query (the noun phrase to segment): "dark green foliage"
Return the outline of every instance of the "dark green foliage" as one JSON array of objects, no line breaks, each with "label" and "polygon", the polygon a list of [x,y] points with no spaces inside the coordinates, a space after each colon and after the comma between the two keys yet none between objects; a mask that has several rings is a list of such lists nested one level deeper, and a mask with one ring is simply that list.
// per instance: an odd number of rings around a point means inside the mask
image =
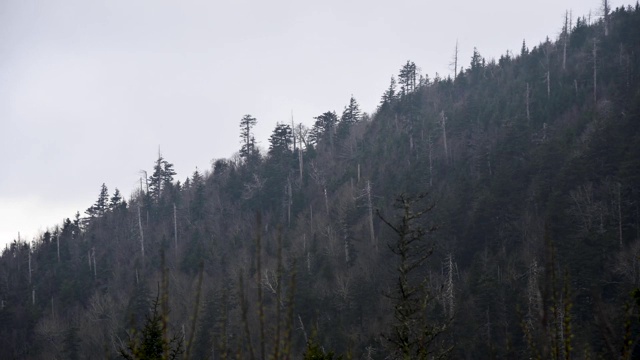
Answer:
[{"label": "dark green foliage", "polygon": [[277,124],[269,140],[269,155],[273,158],[279,159],[291,154],[291,147],[293,140],[293,136],[291,126],[286,124]]},{"label": "dark green foliage", "polygon": [[173,169],[173,165],[163,158],[159,152],[156,162],[155,162],[153,174],[149,178],[149,186],[150,196],[158,203],[162,197],[168,189],[172,187],[173,177],[176,173]]},{"label": "dark green foliage", "polygon": [[326,352],[320,344],[316,342],[315,334],[308,341],[306,347],[303,357],[304,360],[342,360],[343,358],[341,355],[336,357],[333,351]]},{"label": "dark green foliage", "polygon": [[255,139],[253,133],[253,128],[257,123],[257,119],[247,114],[242,118],[240,123],[241,135],[240,134],[242,146],[240,150],[240,156],[246,160],[250,160],[254,158],[257,154],[258,150],[256,146]]},{"label": "dark green foliage", "polygon": [[114,211],[122,206],[126,206],[126,205],[120,192],[119,189],[116,188],[114,193],[110,200],[109,206],[109,210]]},{"label": "dark green foliage", "polygon": [[311,144],[318,144],[322,140],[327,141],[331,144],[333,144],[333,141],[335,129],[338,123],[338,118],[336,112],[326,112],[314,118],[315,122],[310,132],[309,137]]},{"label": "dark green foliage", "polygon": [[396,97],[396,84],[395,77],[392,76],[390,82],[389,88],[385,91],[380,102],[381,107],[391,103]]},{"label": "dark green foliage", "polygon": [[152,302],[151,309],[147,311],[144,326],[139,330],[135,330],[130,334],[125,347],[119,349],[119,353],[122,358],[130,360],[143,360],[178,359],[184,352],[183,339],[175,334],[169,341],[166,336],[166,329],[163,325],[163,316],[167,316],[160,311],[160,302],[157,296]]},{"label": "dark green foliage", "polygon": [[103,216],[109,208],[109,198],[108,189],[103,182],[101,189],[98,199],[95,204],[88,208],[85,212],[90,218]]},{"label": "dark green foliage", "polygon": [[345,108],[341,117],[340,122],[348,124],[354,124],[360,121],[361,117],[359,106],[357,102],[353,96],[351,96],[349,103]]},{"label": "dark green foliage", "polygon": [[81,358],[80,349],[80,344],[81,340],[78,333],[78,329],[76,327],[72,326],[65,331],[63,343],[63,353],[66,359],[72,360],[76,360]]},{"label": "dark green foliage", "polygon": [[417,86],[417,68],[414,62],[408,61],[400,70],[398,77],[398,82],[400,86],[400,94],[403,96],[407,95],[415,90]]}]

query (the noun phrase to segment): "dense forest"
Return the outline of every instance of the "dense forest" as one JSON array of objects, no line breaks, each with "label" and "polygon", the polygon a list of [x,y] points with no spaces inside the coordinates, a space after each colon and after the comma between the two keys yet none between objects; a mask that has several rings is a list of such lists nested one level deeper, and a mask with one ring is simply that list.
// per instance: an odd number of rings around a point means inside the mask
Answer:
[{"label": "dense forest", "polygon": [[640,6],[605,9],[598,20],[566,17],[558,37],[529,48],[523,41],[521,52],[486,60],[477,49],[468,65],[454,53],[455,76],[428,78],[411,60],[403,64],[382,95],[379,107],[367,115],[353,96],[340,114],[332,109],[316,116],[312,127],[284,122],[275,126],[266,151],[257,146],[253,130],[258,120],[251,115],[239,116],[240,150],[233,158],[212,160],[212,168],[178,182],[172,163],[160,154],[131,199],[103,185],[95,204],[29,242],[16,238],[0,256],[0,359],[160,358],[229,359],[303,358],[310,359],[525,358],[548,359],[640,358],[640,81]]}]

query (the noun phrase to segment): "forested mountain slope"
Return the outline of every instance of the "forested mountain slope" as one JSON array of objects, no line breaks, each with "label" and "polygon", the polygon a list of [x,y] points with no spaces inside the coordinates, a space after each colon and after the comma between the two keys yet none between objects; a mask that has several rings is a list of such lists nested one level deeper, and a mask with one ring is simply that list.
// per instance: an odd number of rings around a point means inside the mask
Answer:
[{"label": "forested mountain slope", "polygon": [[[141,181],[141,190],[127,201],[103,186],[98,200],[86,213],[47,232],[33,243],[16,240],[4,250],[0,259],[0,358],[116,358],[150,322],[147,317],[156,298],[161,333],[175,334],[190,358],[285,358],[331,350],[355,358],[389,358],[407,352],[414,358],[446,352],[452,358],[614,358],[631,356],[639,333],[638,308],[631,293],[640,283],[640,7],[617,9],[592,25],[581,18],[573,24],[567,21],[559,38],[489,61],[476,50],[469,66],[452,78],[429,79],[417,73],[415,64],[407,62],[382,96],[380,106],[372,115],[362,114],[353,97],[340,116],[331,110],[318,116],[312,128],[277,124],[267,153],[260,153],[251,132],[256,120],[248,114],[241,121],[241,150],[235,158],[214,161],[211,171],[195,173],[183,182],[175,181],[171,163],[159,155],[149,178]],[[393,207],[401,194],[407,207]],[[416,242],[403,248],[403,240],[417,238]]]}]

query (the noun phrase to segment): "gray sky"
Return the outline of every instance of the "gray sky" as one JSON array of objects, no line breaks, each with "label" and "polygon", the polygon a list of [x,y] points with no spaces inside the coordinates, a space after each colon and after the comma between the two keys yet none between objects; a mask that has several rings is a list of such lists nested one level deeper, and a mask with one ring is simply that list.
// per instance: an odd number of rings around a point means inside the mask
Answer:
[{"label": "gray sky", "polygon": [[468,66],[474,45],[488,60],[509,51],[519,52],[523,38],[531,48],[549,35],[553,40],[559,34],[565,10],[572,10],[575,18],[599,7],[598,0],[478,1],[340,1],[326,0],[321,2],[293,1],[41,0],[1,0],[0,5],[0,225],[0,246],[16,238],[19,231],[28,239],[80,211],[81,215],[97,198],[101,184],[106,183],[112,193],[116,186],[127,196],[137,187],[140,169],[151,170],[160,145],[164,158],[173,163],[182,181],[197,168],[208,171],[212,158],[227,158],[240,149],[238,123],[247,112],[258,119],[257,138],[266,148],[268,135],[278,121],[290,121],[292,111],[296,122],[311,123],[313,116],[332,109],[340,113],[353,93],[364,111],[373,112],[391,77],[410,59],[431,77],[449,75],[454,46],[459,41],[461,65]]}]

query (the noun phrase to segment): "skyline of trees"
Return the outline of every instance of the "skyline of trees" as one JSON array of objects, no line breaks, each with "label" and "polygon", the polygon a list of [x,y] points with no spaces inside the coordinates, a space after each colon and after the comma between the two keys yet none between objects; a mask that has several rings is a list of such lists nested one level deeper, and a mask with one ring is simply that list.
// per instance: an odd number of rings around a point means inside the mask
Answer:
[{"label": "skyline of trees", "polygon": [[[606,40],[602,23],[585,25],[579,20],[564,39],[535,46],[520,56],[505,55],[497,62],[484,60],[477,51],[470,66],[456,77],[421,81],[410,61],[403,92],[387,91],[377,112],[365,118],[352,95],[339,120],[336,111],[324,112],[308,132],[294,124],[276,123],[266,154],[258,153],[251,131],[258,120],[247,114],[241,121],[240,149],[253,159],[216,159],[210,172],[196,171],[183,182],[176,181],[173,166],[159,154],[147,183],[125,203],[116,188],[111,207],[108,188],[104,183],[86,221],[78,215],[32,242],[12,242],[0,257],[0,357],[99,353],[125,337],[133,319],[139,326],[153,304],[151,297],[160,280],[168,296],[166,325],[170,333],[184,334],[196,354],[245,354],[273,346],[262,341],[278,339],[296,354],[302,354],[310,340],[331,352],[381,358],[403,351],[380,336],[398,329],[420,329],[397,324],[393,300],[382,296],[398,286],[395,271],[404,263],[394,261],[388,248],[399,235],[438,224],[438,231],[429,234],[428,258],[405,277],[410,290],[420,288],[431,300],[426,319],[417,326],[449,322],[435,343],[440,351],[455,343],[451,357],[564,358],[583,354],[610,358],[632,353],[621,351],[626,332],[637,334],[636,314],[628,292],[640,286],[636,272],[640,222],[638,130],[640,80],[638,32],[628,30],[640,28],[640,9],[612,10]],[[436,206],[423,217],[394,211],[393,200],[398,194],[418,194],[427,190]],[[384,222],[371,220],[374,209],[415,221],[415,227],[386,227]],[[596,83],[592,64],[593,37],[598,37]],[[406,297],[414,309],[421,301]],[[198,317],[193,331],[187,319]],[[257,335],[262,323],[265,335]]]}]

